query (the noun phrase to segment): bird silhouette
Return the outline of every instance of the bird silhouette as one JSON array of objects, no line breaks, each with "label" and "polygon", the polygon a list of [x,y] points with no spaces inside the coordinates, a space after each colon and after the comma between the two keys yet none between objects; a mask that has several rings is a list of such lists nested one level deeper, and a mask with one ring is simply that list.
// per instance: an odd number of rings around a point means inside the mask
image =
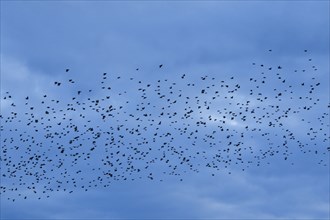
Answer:
[{"label": "bird silhouette", "polygon": [[[180,74],[170,79],[163,76],[147,79],[141,77],[101,73],[95,77],[95,83],[88,86],[80,85],[79,77],[70,72],[70,79],[62,80],[63,87],[59,81],[51,82],[58,94],[46,91],[37,97],[27,92],[21,97],[12,95],[10,91],[3,93],[2,102],[10,103],[1,113],[2,156],[1,157],[2,179],[1,193],[10,199],[16,201],[13,193],[20,192],[19,198],[26,199],[35,196],[39,199],[49,197],[52,192],[61,190],[70,194],[79,189],[86,191],[99,187],[109,187],[113,181],[132,181],[144,178],[152,181],[163,180],[165,176],[175,176],[182,182],[186,173],[193,172],[200,173],[206,168],[212,170],[210,176],[215,176],[219,172],[226,169],[230,176],[230,167],[239,167],[244,171],[253,166],[261,166],[272,158],[290,161],[295,148],[304,154],[309,154],[320,159],[319,164],[328,167],[326,156],[330,150],[327,145],[329,141],[329,112],[330,104],[323,99],[322,89],[323,83],[319,81],[314,61],[307,57],[306,62],[310,67],[304,67],[309,76],[301,80],[290,77],[295,71],[291,71],[284,65],[252,62],[254,73],[243,79],[232,75],[219,79],[211,74]],[[299,131],[288,126],[289,121],[298,118]],[[70,92],[64,97],[61,92],[67,87]],[[255,140],[255,147],[247,140]]]}]

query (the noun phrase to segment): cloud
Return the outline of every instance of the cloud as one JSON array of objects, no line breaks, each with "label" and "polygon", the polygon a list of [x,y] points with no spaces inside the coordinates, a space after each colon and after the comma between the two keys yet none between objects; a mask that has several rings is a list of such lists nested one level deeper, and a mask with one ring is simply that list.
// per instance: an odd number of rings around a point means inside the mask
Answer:
[{"label": "cloud", "polygon": [[[269,176],[259,175],[249,172],[242,173],[236,170],[231,170],[231,174],[220,173],[211,179],[204,174],[195,174],[185,177],[183,182],[178,183],[174,180],[169,179],[165,182],[143,181],[121,183],[115,182],[107,189],[99,189],[83,193],[76,192],[69,194],[62,192],[53,193],[50,198],[42,201],[35,199],[13,203],[3,202],[3,208],[10,210],[15,207],[20,207],[21,213],[25,213],[25,217],[34,216],[34,218],[148,218],[223,218],[227,219],[242,218],[264,219],[290,218],[294,219],[303,218],[320,218],[327,215],[329,208],[326,194],[319,195],[322,188],[314,182],[324,181],[324,177],[317,177],[304,174],[289,173],[285,176],[269,174]],[[31,207],[40,207],[36,209]],[[5,213],[4,217],[9,215]],[[124,212],[118,210],[125,210]]]},{"label": "cloud", "polygon": [[[290,173],[290,175],[282,176],[264,175],[260,176],[250,172],[241,173],[231,169],[232,175],[217,175],[212,181],[206,182],[201,182],[199,178],[189,182],[177,190],[176,194],[177,200],[189,201],[204,214],[200,215],[206,218],[246,218],[261,219],[268,218],[272,219],[283,218],[321,218],[329,213],[329,207],[325,208],[325,204],[328,204],[326,195],[319,197],[314,194],[320,189],[313,182],[323,180],[305,181],[311,177],[307,174]],[[290,206],[283,206],[283,204],[289,204],[293,204]],[[301,183],[305,182],[305,184],[301,184],[297,186],[297,182]]]},{"label": "cloud", "polygon": [[[113,91],[129,91],[125,96],[113,96],[105,105],[122,105],[126,111],[136,113],[134,106],[140,101],[138,87],[124,80],[116,84],[112,77],[120,76],[125,80],[131,76],[144,82],[140,86],[159,79],[178,82],[176,89],[185,88],[183,95],[198,96],[203,86],[199,79],[202,73],[227,82],[231,76],[235,76],[234,81],[242,85],[242,90],[234,95],[233,103],[241,103],[249,99],[251,108],[266,107],[277,104],[271,91],[278,81],[273,75],[269,75],[271,86],[261,88],[260,92],[270,97],[262,103],[247,95],[252,84],[247,82],[251,76],[260,71],[259,65],[284,67],[282,74],[295,85],[310,79],[311,74],[316,74],[322,85],[318,92],[322,105],[309,113],[292,115],[283,122],[285,128],[294,131],[297,136],[306,143],[305,127],[300,124],[301,119],[310,120],[310,127],[321,128],[316,118],[321,116],[328,104],[329,58],[329,2],[250,2],[211,2],[144,2],[140,3],[124,2],[3,2],[1,14],[1,94],[8,90],[21,102],[17,111],[23,113],[25,96],[29,93],[31,104],[38,105],[46,91],[49,96],[62,100],[56,107],[63,110],[52,123],[59,123],[64,113],[78,125],[85,123],[76,113],[65,108],[77,91],[94,88],[100,75],[104,72],[108,73]],[[71,194],[61,191],[49,193],[50,198],[22,200],[16,193],[31,195],[22,188],[7,197],[17,198],[14,203],[2,196],[1,217],[8,218],[194,218],[325,218],[329,216],[329,195],[328,168],[317,164],[320,159],[327,160],[328,151],[323,156],[299,153],[297,145],[290,145],[290,150],[295,153],[285,162],[280,154],[260,160],[262,165],[257,163],[247,164],[250,168],[241,172],[244,165],[240,164],[227,168],[219,162],[219,170],[205,168],[206,162],[199,158],[195,162],[200,164],[197,173],[190,172],[187,167],[180,167],[179,176],[162,176],[163,167],[154,165],[153,169],[160,174],[154,181],[145,180],[145,175],[137,176],[135,181],[112,181],[107,188],[98,187],[87,192],[78,190]],[[98,125],[102,129],[124,123],[128,129],[139,123],[146,126],[149,121],[132,122],[122,113],[109,123],[104,123],[93,111],[85,112],[86,119],[92,120],[91,126]],[[255,154],[246,153],[246,157],[255,161],[257,156],[269,153],[268,142],[258,133],[252,138],[253,131],[244,141],[246,146],[252,146]],[[222,115],[215,111],[228,106],[227,101],[214,104],[214,110],[195,115],[192,121],[179,121],[177,128],[195,121],[200,117],[206,119],[209,115],[220,120]],[[284,132],[277,128],[271,128],[266,124],[259,124],[254,126],[261,129],[274,139],[273,151],[283,139],[273,136]],[[280,106],[296,108],[309,101],[297,102],[297,95],[304,90],[295,86],[294,100],[284,99]],[[231,132],[239,131],[253,122],[224,119]],[[93,171],[82,163],[74,169],[84,168],[84,184],[101,174]],[[77,87],[64,86],[59,89],[53,85],[54,81],[66,82],[71,77],[77,79]],[[187,155],[191,155],[193,151],[186,139],[177,135],[175,144],[185,146]],[[201,139],[218,123],[209,121],[204,133],[198,136],[202,144],[198,150],[205,149]],[[184,72],[189,82],[196,83],[196,88],[187,89],[185,83],[178,80]],[[11,109],[11,101],[1,99],[1,112],[5,113]],[[171,110],[184,114],[185,102],[176,104]],[[319,72],[312,72],[306,60],[313,55],[313,61]],[[321,149],[324,144],[318,139],[307,150]],[[104,153],[101,147],[90,164],[95,165]],[[105,91],[96,91],[90,97],[94,99],[107,95]],[[167,105],[155,96],[152,100],[158,108]],[[212,155],[226,145],[218,144],[208,151]],[[174,131],[168,124],[163,121],[162,132]],[[141,141],[128,136],[124,143]],[[45,112],[41,109],[33,112],[38,118]],[[56,178],[61,178],[61,169],[54,171]],[[15,134],[8,132],[1,135],[16,138]],[[66,144],[69,138],[62,138],[61,144]],[[258,68],[251,66],[252,61],[257,63]],[[126,99],[131,100],[132,104],[125,105]],[[152,152],[148,160],[159,153]],[[162,63],[164,67],[160,72],[158,65]],[[86,100],[82,92],[81,103]],[[152,131],[146,131],[145,135],[152,135]],[[66,75],[65,68],[70,68],[70,72]],[[308,48],[308,56],[302,52]],[[238,106],[230,106],[236,112]],[[42,136],[44,132],[39,132],[36,137]],[[269,108],[268,114],[276,112]],[[173,164],[180,160],[174,157]],[[38,187],[42,190],[43,184],[39,183]],[[309,71],[302,72],[305,67]],[[298,67],[298,73],[293,72]]]}]

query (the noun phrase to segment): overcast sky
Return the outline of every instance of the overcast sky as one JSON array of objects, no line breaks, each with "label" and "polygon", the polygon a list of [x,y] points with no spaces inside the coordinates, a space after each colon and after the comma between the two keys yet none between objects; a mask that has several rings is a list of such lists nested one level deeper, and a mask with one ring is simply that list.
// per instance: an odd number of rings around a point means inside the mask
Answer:
[{"label": "overcast sky", "polygon": [[[233,78],[232,85],[240,84],[243,89],[239,97],[244,100],[251,86],[248,79],[263,71],[260,65],[282,67],[284,78],[291,82],[309,82],[313,78],[322,84],[312,96],[321,99],[311,113],[297,115],[316,127],[321,126],[316,118],[329,110],[329,1],[206,1],[155,1],[127,1],[123,2],[115,1],[26,1],[1,1],[1,114],[10,115],[10,103],[3,99],[6,91],[10,91],[18,103],[27,95],[37,100],[45,93],[62,100],[69,100],[77,91],[97,88],[100,77],[104,72],[127,79],[133,77],[144,82],[155,83],[159,79],[180,84],[180,76],[185,73],[188,79],[202,87],[201,76],[215,77],[219,81]],[[292,145],[290,161],[280,156],[266,159],[260,166],[252,166],[242,171],[240,165],[213,171],[201,166],[198,173],[187,170],[179,177],[163,176],[155,171],[157,178],[152,182],[148,177],[130,181],[114,181],[106,188],[96,187],[88,191],[76,190],[72,193],[65,191],[49,193],[50,197],[41,199],[31,196],[27,201],[10,192],[1,195],[1,218],[15,219],[122,218],[173,218],[264,219],[291,218],[302,219],[329,219],[329,150],[329,114],[324,119],[328,140],[318,136],[314,141],[319,154],[303,154]],[[304,132],[308,128],[293,117],[285,121],[284,126],[296,132],[298,139],[308,142]],[[65,81],[68,76],[66,68],[79,85],[74,89],[64,86],[59,90],[53,86],[53,81]],[[136,85],[122,80],[113,85],[113,91],[133,91]],[[296,107],[302,103],[286,99],[282,107]],[[200,94],[200,90],[183,88],[186,95]],[[5,128],[1,135],[4,139],[12,134]],[[176,135],[176,144],[185,143],[185,139]],[[271,86],[262,88],[263,93],[270,94],[272,90]],[[260,138],[245,141],[264,144]],[[134,102],[137,97],[132,93],[126,98]],[[317,72],[310,68],[308,59],[317,67]],[[294,92],[298,95],[305,92],[294,86]],[[5,186],[13,183],[3,178],[1,184]],[[227,126],[240,130],[238,122]],[[96,90],[94,97],[102,96],[101,90]],[[122,100],[118,97],[112,101],[120,104]],[[273,133],[282,134],[280,130],[273,129]],[[20,188],[22,194],[32,194]],[[163,104],[155,99],[153,105]],[[118,115],[123,122],[126,116]],[[178,112],[185,105],[178,105]],[[163,129],[173,131],[164,125]],[[18,197],[14,202],[9,198]],[[132,141],[127,136],[126,142]],[[274,80],[273,86],[278,86]]]}]

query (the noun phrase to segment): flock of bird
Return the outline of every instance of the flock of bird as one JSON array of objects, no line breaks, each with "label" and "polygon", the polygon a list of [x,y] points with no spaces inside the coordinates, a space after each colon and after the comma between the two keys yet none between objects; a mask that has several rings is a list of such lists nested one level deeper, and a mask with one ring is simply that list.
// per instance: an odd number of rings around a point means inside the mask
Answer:
[{"label": "flock of bird", "polygon": [[[105,73],[94,75],[89,85],[79,85],[79,78],[73,69],[65,69],[61,80],[54,81],[49,93],[45,92],[38,97],[27,93],[25,97],[16,97],[9,91],[2,92],[1,127],[1,194],[11,200],[36,196],[40,199],[49,196],[50,192],[63,191],[70,193],[76,190],[87,190],[97,187],[109,187],[113,181],[135,180],[144,178],[163,181],[165,175],[176,176],[181,182],[187,172],[209,172],[211,176],[224,171],[230,173],[231,168],[238,168],[244,170],[252,166],[260,166],[270,158],[289,161],[297,152],[314,155],[322,166],[328,166],[327,156],[330,150],[329,143],[329,104],[320,89],[322,83],[328,83],[318,81],[318,72],[311,59],[307,57],[305,69],[289,69],[284,66],[252,63],[253,74],[225,76],[218,79],[211,74],[191,75],[184,73],[166,78],[166,65],[157,65],[155,76],[149,78],[141,77],[141,67],[135,69],[134,77]],[[306,76],[298,78],[297,74]]]}]

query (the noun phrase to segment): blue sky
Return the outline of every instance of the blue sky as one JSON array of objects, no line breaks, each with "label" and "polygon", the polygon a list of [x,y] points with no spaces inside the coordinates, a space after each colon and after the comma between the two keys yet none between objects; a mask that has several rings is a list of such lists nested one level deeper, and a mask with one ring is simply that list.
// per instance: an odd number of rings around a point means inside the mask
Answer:
[{"label": "blue sky", "polygon": [[[44,94],[60,101],[59,109],[81,90],[83,99],[104,97],[104,90],[99,89],[102,73],[107,72],[113,92],[108,103],[116,107],[123,105],[127,115],[117,110],[116,120],[128,127],[136,127],[139,122],[130,120],[128,113],[139,114],[134,108],[141,102],[138,87],[150,83],[155,89],[159,79],[163,94],[168,95],[171,83],[176,83],[174,96],[181,88],[183,96],[200,96],[202,89],[213,84],[212,77],[216,79],[215,90],[223,79],[231,88],[238,84],[243,88],[235,94],[234,103],[250,100],[252,106],[267,107],[265,111],[256,111],[261,117],[264,112],[277,113],[268,105],[280,105],[281,110],[311,105],[312,101],[299,100],[298,96],[306,96],[306,89],[299,84],[305,82],[306,86],[321,82],[310,97],[319,100],[311,111],[301,111],[282,120],[284,128],[294,132],[296,139],[307,145],[304,155],[294,141],[290,141],[288,161],[281,153],[273,157],[267,156],[258,167],[257,160],[247,152],[243,153],[244,159],[254,161],[249,167],[234,164],[226,168],[221,163],[219,170],[206,167],[217,149],[228,148],[224,143],[207,149],[206,160],[199,156],[193,161],[198,168],[198,173],[189,170],[187,166],[178,166],[180,176],[162,174],[168,168],[159,161],[147,171],[137,174],[135,180],[114,180],[106,187],[95,187],[86,192],[65,184],[61,191],[48,192],[49,198],[39,198],[25,187],[18,186],[18,190],[1,192],[1,218],[13,219],[122,218],[165,218],[270,219],[329,219],[329,114],[329,2],[325,1],[206,1],[154,1],[96,1],[45,1],[1,1],[1,115],[8,116],[15,110],[24,122],[26,108],[24,99],[27,94],[35,107],[34,114],[38,117],[44,110],[40,103]],[[267,84],[258,90],[270,98],[263,104],[259,104],[257,95],[249,96],[249,90],[256,87],[248,78],[260,78],[269,66],[273,68]],[[12,138],[19,144],[18,135],[9,129],[18,129],[34,136],[36,140],[43,140],[43,133],[37,133],[17,122],[5,123],[1,139]],[[237,108],[221,97],[219,102],[212,102],[211,96],[207,95],[202,99],[211,103],[212,111],[205,111],[193,117],[220,117],[216,111],[225,108],[237,112]],[[174,146],[189,145],[191,141],[177,134],[175,128],[184,128],[186,121],[178,119],[177,127],[169,127],[170,121],[163,121],[160,132],[173,132]],[[253,146],[253,151],[261,154],[267,149],[267,142],[260,131],[252,138],[244,138],[244,145]],[[197,148],[190,147],[185,153],[190,156],[203,149],[203,138],[217,127],[218,123],[209,123],[198,135]],[[265,125],[255,127],[268,133],[274,145],[282,144],[285,132],[278,127],[272,128]],[[284,92],[283,84],[277,79],[276,73],[292,85],[293,99],[284,94],[282,102],[272,96],[274,88]],[[242,132],[245,126],[254,127],[254,120],[248,116],[247,122],[235,121],[225,124],[231,131]],[[93,179],[96,174],[82,162],[75,167],[82,170],[82,185]],[[86,115],[93,127],[100,126],[100,131],[106,131],[105,125],[91,109]],[[156,107],[146,113],[155,115],[165,103],[149,92],[148,99]],[[18,178],[1,178],[1,185],[9,188],[18,184]],[[323,130],[312,141],[306,134],[310,127]],[[85,122],[79,118],[77,113],[66,112],[79,127]],[[96,152],[90,162],[92,167],[98,167],[101,152]],[[13,110],[11,102],[4,98],[9,90],[18,107]],[[171,109],[181,114],[186,105],[180,102]],[[25,152],[9,152],[15,162],[19,160],[18,156]],[[45,176],[61,179],[60,170]],[[124,143],[135,142],[134,136],[125,135]],[[2,173],[11,168],[1,160]],[[151,139],[154,129],[150,126],[151,131],[145,132],[144,136]],[[64,82],[60,89],[53,85],[54,81]],[[35,187],[42,192],[45,182],[41,182]],[[76,85],[65,84],[70,77],[75,80]],[[58,144],[66,144],[67,138],[57,139]],[[150,172],[154,173],[154,181],[147,178]],[[217,133],[219,140],[228,133]],[[205,82],[199,79],[205,75],[209,76]],[[18,194],[27,195],[28,199],[24,200]],[[6,158],[8,154],[3,154],[3,144],[1,158]],[[101,137],[100,146],[107,141]],[[92,95],[87,93],[88,89],[93,89]],[[186,74],[185,81],[181,79],[182,74]],[[190,81],[195,87],[186,86]],[[158,156],[156,149],[151,155]],[[191,105],[195,111],[198,105]],[[124,104],[126,100],[130,101],[129,105]],[[54,156],[52,150],[48,156]],[[45,140],[44,145],[51,144]]]}]

